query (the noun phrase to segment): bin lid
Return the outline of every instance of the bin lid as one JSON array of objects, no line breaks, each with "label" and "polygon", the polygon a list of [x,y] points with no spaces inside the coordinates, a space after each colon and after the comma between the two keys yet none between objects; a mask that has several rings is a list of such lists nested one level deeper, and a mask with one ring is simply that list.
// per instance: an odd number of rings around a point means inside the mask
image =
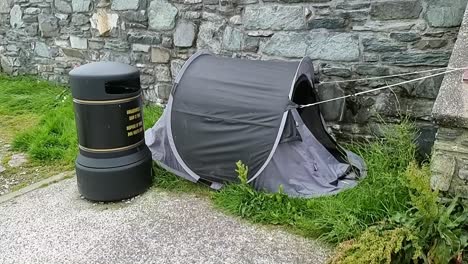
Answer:
[{"label": "bin lid", "polygon": [[93,62],[76,68],[69,72],[71,89],[74,98],[84,100],[94,100],[98,101],[119,99],[132,97],[137,95],[141,92],[139,71],[136,67],[122,63],[116,62]]}]

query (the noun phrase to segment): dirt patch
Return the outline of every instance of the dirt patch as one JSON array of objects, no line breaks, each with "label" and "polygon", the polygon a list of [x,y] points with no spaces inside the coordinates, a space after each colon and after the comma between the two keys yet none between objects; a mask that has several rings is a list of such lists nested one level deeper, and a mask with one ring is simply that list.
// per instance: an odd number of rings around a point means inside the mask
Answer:
[{"label": "dirt patch", "polygon": [[40,164],[37,162],[33,162],[29,160],[26,154],[22,153],[14,152],[11,147],[10,141],[6,139],[0,138],[0,195],[3,195],[44,179],[61,172],[70,170],[70,167],[66,166],[48,165]]}]

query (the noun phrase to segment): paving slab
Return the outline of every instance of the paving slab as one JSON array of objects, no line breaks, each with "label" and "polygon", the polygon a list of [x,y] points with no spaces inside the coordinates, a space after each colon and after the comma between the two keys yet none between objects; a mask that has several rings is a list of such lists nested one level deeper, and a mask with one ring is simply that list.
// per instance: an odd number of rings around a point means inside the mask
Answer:
[{"label": "paving slab", "polygon": [[157,189],[153,189],[134,199],[125,202],[100,204],[90,202],[80,197],[76,185],[76,179],[68,179],[25,194],[0,204],[0,263],[195,263],[325,263],[330,251],[327,247],[315,241],[297,236],[280,229],[251,224],[239,218],[228,216],[213,208],[209,200],[189,194],[168,193]]}]

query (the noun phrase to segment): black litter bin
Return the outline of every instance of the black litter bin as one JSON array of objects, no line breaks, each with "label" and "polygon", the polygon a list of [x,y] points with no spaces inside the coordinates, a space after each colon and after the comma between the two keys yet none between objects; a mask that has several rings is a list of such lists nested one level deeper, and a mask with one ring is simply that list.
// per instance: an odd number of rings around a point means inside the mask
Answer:
[{"label": "black litter bin", "polygon": [[135,196],[144,192],[152,184],[152,164],[151,153],[145,143],[144,138],[143,113],[139,70],[134,67],[125,64],[112,62],[98,62],[81,66],[70,72],[70,81],[73,97],[79,145],[79,152],[76,162],[76,172],[79,192],[87,199],[97,201],[113,201],[125,199]]}]

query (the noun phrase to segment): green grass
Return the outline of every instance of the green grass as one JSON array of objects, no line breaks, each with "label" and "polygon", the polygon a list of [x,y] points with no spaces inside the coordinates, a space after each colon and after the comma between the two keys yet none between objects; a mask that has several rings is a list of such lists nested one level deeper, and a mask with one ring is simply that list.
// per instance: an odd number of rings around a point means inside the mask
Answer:
[{"label": "green grass", "polygon": [[60,103],[61,99],[60,96],[64,91],[63,87],[56,86],[44,81],[39,80],[31,77],[8,77],[0,74],[0,114],[5,115],[19,115],[32,113],[40,115],[42,112],[50,110]]},{"label": "green grass", "polygon": [[368,170],[368,176],[355,188],[342,192],[337,195],[310,199],[291,198],[284,194],[273,194],[254,191],[248,186],[241,184],[230,185],[213,195],[213,199],[216,206],[230,213],[235,214],[259,223],[288,226],[293,230],[305,236],[320,238],[328,242],[336,243],[350,239],[358,235],[371,225],[393,215],[398,212],[403,212],[408,209],[409,193],[402,179],[409,163],[414,160],[415,151],[413,127],[407,123],[402,123],[387,131],[385,139],[364,145],[354,145],[352,149],[366,159]]},{"label": "green grass", "polygon": [[[13,150],[27,152],[33,161],[72,166],[78,151],[78,146],[72,100],[69,89],[30,77],[8,77],[0,75],[0,113],[1,119],[0,123],[4,128],[8,137],[13,139]],[[154,106],[146,106],[144,110],[145,128],[151,127],[162,113],[162,108]]]}]

